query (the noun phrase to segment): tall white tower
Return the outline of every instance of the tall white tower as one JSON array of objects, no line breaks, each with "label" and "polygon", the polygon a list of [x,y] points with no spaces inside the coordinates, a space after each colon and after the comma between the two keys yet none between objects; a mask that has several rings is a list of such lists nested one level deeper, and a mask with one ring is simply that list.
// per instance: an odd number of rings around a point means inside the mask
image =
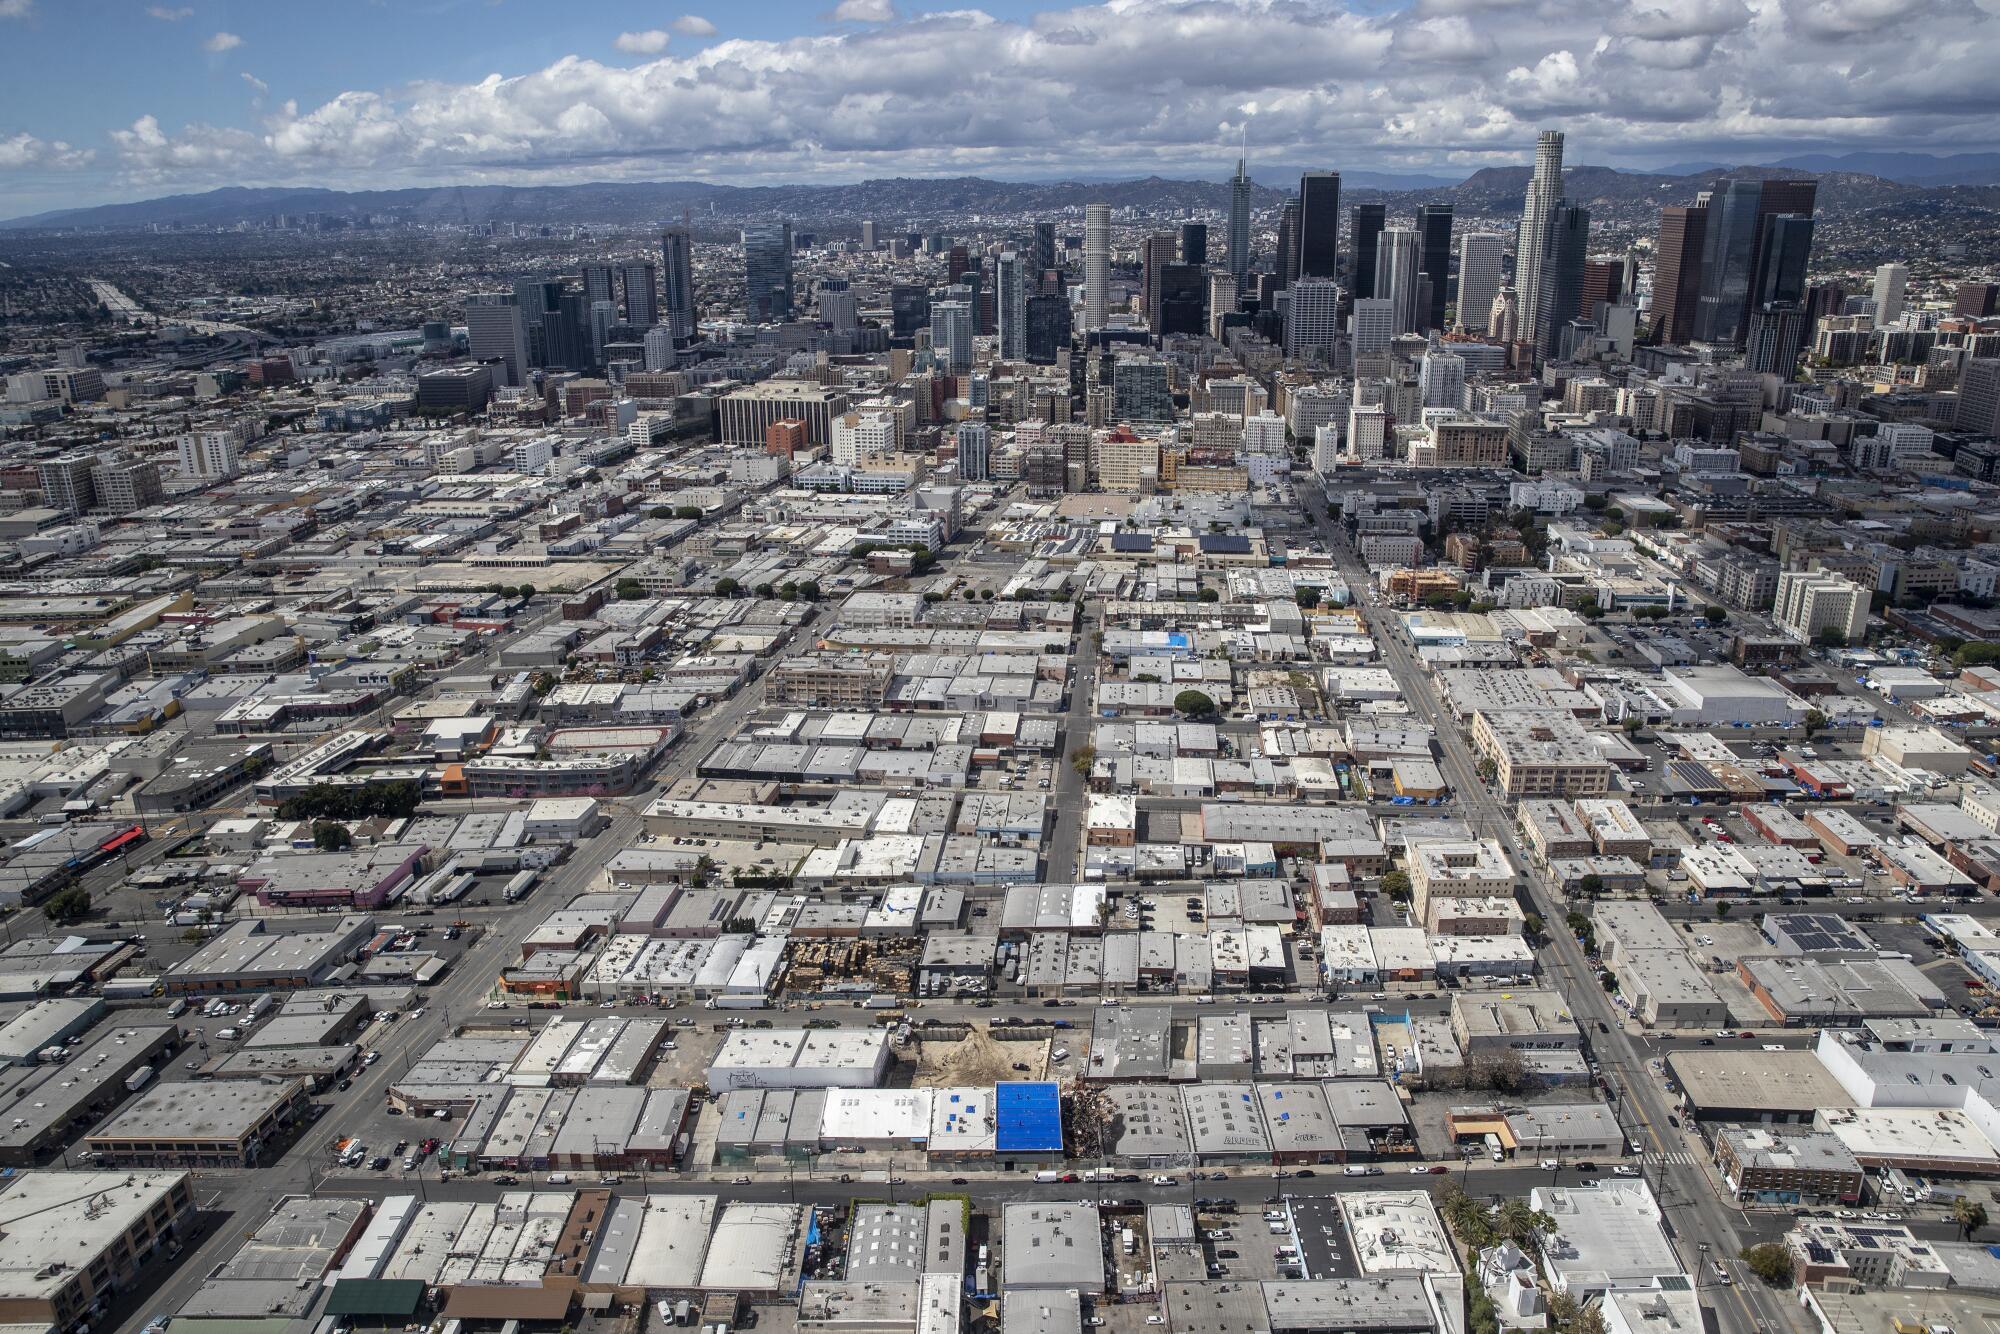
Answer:
[{"label": "tall white tower", "polygon": [[1539,341],[1543,313],[1538,310],[1541,285],[1541,273],[1548,249],[1550,217],[1562,195],[1562,166],[1564,139],[1560,131],[1544,131],[1539,135],[1534,169],[1527,190],[1517,237],[1517,253],[1514,288],[1517,294],[1519,328],[1524,339]]},{"label": "tall white tower", "polygon": [[1110,205],[1101,203],[1086,205],[1084,246],[1085,250],[1085,330],[1100,329],[1105,325],[1108,311],[1110,231]]}]

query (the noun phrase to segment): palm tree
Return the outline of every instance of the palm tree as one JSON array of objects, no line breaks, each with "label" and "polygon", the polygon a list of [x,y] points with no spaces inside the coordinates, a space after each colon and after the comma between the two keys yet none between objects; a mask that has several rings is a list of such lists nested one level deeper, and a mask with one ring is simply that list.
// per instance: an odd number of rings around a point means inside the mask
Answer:
[{"label": "palm tree", "polygon": [[1546,1212],[1533,1209],[1526,1199],[1516,1197],[1504,1201],[1495,1213],[1494,1228],[1496,1233],[1531,1254],[1539,1253],[1540,1236],[1555,1229],[1555,1220]]},{"label": "palm tree", "polygon": [[1951,1214],[1962,1230],[1964,1238],[1969,1241],[1972,1234],[1987,1225],[1988,1217],[1984,1206],[1970,1199],[1962,1198],[1953,1203]]}]

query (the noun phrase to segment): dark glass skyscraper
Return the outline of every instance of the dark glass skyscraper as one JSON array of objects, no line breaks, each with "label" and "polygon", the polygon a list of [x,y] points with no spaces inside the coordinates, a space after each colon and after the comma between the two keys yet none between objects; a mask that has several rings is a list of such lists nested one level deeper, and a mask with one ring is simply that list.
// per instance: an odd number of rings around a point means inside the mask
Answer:
[{"label": "dark glass skyscraper", "polygon": [[1057,362],[1060,350],[1070,345],[1072,318],[1071,307],[1067,296],[1050,294],[1029,296],[1026,302],[1026,359],[1030,364],[1052,365]]},{"label": "dark glass skyscraper", "polygon": [[[649,328],[659,323],[659,304],[656,266],[649,262],[632,262],[621,266],[620,275],[626,323],[640,329]],[[587,289],[586,298],[594,300],[590,295]]]},{"label": "dark glass skyscraper", "polygon": [[1184,263],[1162,265],[1159,280],[1159,319],[1157,331],[1163,334],[1185,334],[1198,335],[1203,331],[1206,294],[1203,272],[1199,265]]},{"label": "dark glass skyscraper", "polygon": [[675,339],[691,338],[696,331],[692,265],[692,234],[684,229],[668,229],[662,233],[661,295],[663,308],[661,322],[667,325]]},{"label": "dark glass skyscraper", "polygon": [[1559,354],[1562,334],[1578,304],[1589,239],[1589,209],[1561,200],[1546,216],[1541,266],[1538,276],[1540,286],[1538,309],[1552,316],[1544,322],[1540,350],[1543,356],[1553,357]]},{"label": "dark glass skyscraper", "polygon": [[1350,244],[1351,248],[1350,285],[1354,299],[1369,299],[1375,296],[1375,274],[1381,234],[1385,226],[1386,206],[1379,203],[1356,204],[1351,210]]},{"label": "dark glass skyscraper", "polygon": [[1045,274],[1056,268],[1056,248],[1055,225],[1052,221],[1039,221],[1034,224],[1033,237],[1029,252],[1030,271],[1027,275],[1032,289],[1039,290]]},{"label": "dark glass skyscraper", "polygon": [[1676,345],[1685,343],[1691,338],[1701,279],[1701,264],[1708,211],[1704,203],[1691,206],[1672,206],[1663,208],[1655,246],[1656,263],[1653,287],[1651,337],[1655,343]]},{"label": "dark glass skyscraper", "polygon": [[1339,207],[1341,180],[1337,171],[1306,172],[1301,178],[1296,243],[1298,254],[1294,278],[1315,277],[1336,278],[1338,269]]},{"label": "dark glass skyscraper", "polygon": [[1756,259],[1758,216],[1762,182],[1755,180],[1723,179],[1709,199],[1702,265],[1702,276],[1692,335],[1695,342],[1734,344],[1739,337],[1751,287],[1751,278]]},{"label": "dark glass skyscraper", "polygon": [[1417,215],[1417,229],[1420,235],[1422,273],[1430,279],[1428,309],[1419,312],[1425,329],[1443,329],[1450,266],[1453,206],[1449,204],[1430,203],[1420,206]]},{"label": "dark glass skyscraper", "polygon": [[928,327],[930,320],[930,300],[928,290],[920,284],[894,284],[891,289],[892,336],[901,339],[912,338],[919,331]]},{"label": "dark glass skyscraper", "polygon": [[1277,233],[1277,276],[1279,289],[1287,288],[1298,276],[1299,250],[1299,235],[1301,208],[1299,200],[1286,200],[1281,207]]},{"label": "dark glass skyscraper", "polygon": [[747,316],[753,321],[783,321],[791,319],[794,313],[792,258],[793,240],[792,228],[789,222],[756,223],[742,230]]},{"label": "dark glass skyscraper", "polygon": [[1181,263],[1199,266],[1207,264],[1208,226],[1202,223],[1186,223],[1180,227],[1179,259]]}]

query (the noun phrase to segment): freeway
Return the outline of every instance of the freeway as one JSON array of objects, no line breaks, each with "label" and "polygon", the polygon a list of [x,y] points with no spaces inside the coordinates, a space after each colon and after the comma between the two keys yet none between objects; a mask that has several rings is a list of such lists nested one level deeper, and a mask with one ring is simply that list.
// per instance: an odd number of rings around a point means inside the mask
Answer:
[{"label": "freeway", "polygon": [[[1646,1170],[1687,1268],[1706,1293],[1724,1327],[1738,1332],[1804,1329],[1793,1309],[1752,1278],[1735,1257],[1747,1240],[1740,1225],[1741,1215],[1723,1205],[1694,1161],[1700,1145],[1680,1128],[1661,1087],[1645,1075],[1644,1049],[1624,1028],[1621,1017],[1604,993],[1573,934],[1561,928],[1567,905],[1539,873],[1523,847],[1512,816],[1481,777],[1465,737],[1440,705],[1430,680],[1415,659],[1399,618],[1363,599],[1356,604],[1414,712],[1433,726],[1440,743],[1445,774],[1458,793],[1458,805],[1480,835],[1498,840],[1525,874],[1530,906],[1549,924],[1543,975],[1562,992],[1585,1031],[1613,1091],[1614,1107],[1631,1140],[1643,1150]],[[1358,593],[1372,585],[1369,573],[1341,530],[1331,521],[1322,489],[1308,511],[1351,588]],[[1724,1266],[1734,1277],[1727,1288],[1718,1283],[1715,1263]]]}]

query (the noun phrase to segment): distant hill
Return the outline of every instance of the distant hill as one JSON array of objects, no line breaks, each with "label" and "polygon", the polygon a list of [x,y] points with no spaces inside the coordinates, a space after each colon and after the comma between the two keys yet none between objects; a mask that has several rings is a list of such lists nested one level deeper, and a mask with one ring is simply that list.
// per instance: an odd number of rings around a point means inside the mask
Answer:
[{"label": "distant hill", "polygon": [[[453,186],[354,192],[305,188],[237,188],[52,212],[0,222],[0,230],[52,228],[118,229],[157,226],[225,227],[287,215],[319,214],[359,221],[371,217],[423,223],[482,223],[650,225],[677,218],[685,209],[715,223],[783,215],[805,226],[849,226],[870,217],[892,228],[920,228],[980,214],[1062,213],[1092,202],[1164,212],[1226,210],[1229,182],[1148,177],[1114,181],[1001,182],[978,177],[876,179],[851,184],[744,187],[689,181],[583,184],[539,187]],[[1819,207],[1829,217],[1876,210],[2000,209],[2000,186],[1914,184],[1848,168],[1814,169],[1800,165],[1713,167],[1690,173],[1644,173],[1582,164],[1565,172],[1565,192],[1605,220],[1641,218],[1667,204],[1686,203],[1726,174],[1784,178],[1809,173],[1820,180]],[[1349,199],[1385,201],[1397,213],[1427,201],[1452,202],[1463,215],[1517,214],[1531,173],[1526,166],[1482,169],[1455,184],[1441,177],[1360,172],[1342,173]],[[1272,166],[1253,170],[1257,206],[1274,207],[1296,187],[1297,171]],[[2000,154],[1967,154],[1962,159],[2000,160]],[[1949,170],[1974,175],[1975,167],[1962,164]],[[1849,158],[1922,156],[1856,154]]]},{"label": "distant hill", "polygon": [[1945,155],[1899,152],[1858,152],[1839,155],[1821,154],[1792,155],[1776,164],[1814,172],[1844,172],[1868,174],[1899,183],[1926,186],[1949,185],[2000,185],[2000,152],[1982,152]]}]

